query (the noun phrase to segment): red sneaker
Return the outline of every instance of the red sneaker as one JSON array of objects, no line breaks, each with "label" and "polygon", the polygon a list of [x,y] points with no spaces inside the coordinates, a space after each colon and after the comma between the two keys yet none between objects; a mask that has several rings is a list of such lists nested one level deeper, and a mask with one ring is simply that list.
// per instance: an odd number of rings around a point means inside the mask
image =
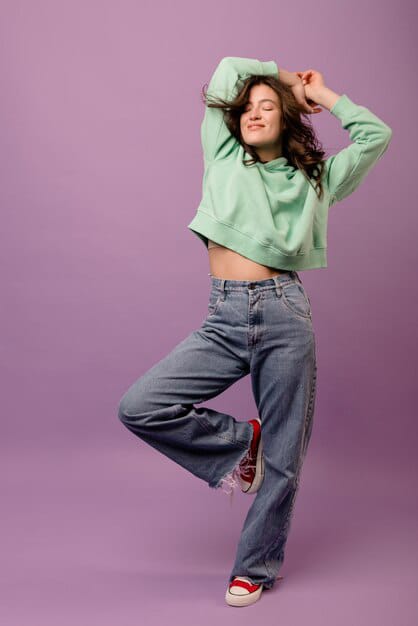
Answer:
[{"label": "red sneaker", "polygon": [[263,588],[262,584],[256,584],[246,577],[236,576],[229,584],[226,592],[225,599],[227,603],[232,606],[245,606],[254,603],[260,598]]},{"label": "red sneaker", "polygon": [[261,420],[258,418],[248,420],[253,427],[253,438],[251,442],[250,448],[246,456],[239,464],[239,469],[238,478],[242,492],[250,494],[255,493],[261,486],[264,476],[264,463],[261,434]]}]

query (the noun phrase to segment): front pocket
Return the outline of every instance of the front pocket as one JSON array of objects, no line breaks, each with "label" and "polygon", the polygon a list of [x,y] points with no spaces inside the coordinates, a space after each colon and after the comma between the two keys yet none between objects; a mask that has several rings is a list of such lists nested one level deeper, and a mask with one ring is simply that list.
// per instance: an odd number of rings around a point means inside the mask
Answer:
[{"label": "front pocket", "polygon": [[311,304],[303,285],[297,282],[291,282],[291,283],[282,287],[282,292],[283,302],[291,312],[301,317],[307,318],[311,318]]}]

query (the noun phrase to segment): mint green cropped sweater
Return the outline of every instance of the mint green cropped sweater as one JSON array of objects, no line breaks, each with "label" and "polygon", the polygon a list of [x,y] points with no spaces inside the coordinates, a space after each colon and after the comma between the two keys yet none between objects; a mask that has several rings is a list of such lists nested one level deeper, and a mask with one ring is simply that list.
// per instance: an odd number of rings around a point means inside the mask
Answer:
[{"label": "mint green cropped sweater", "polygon": [[[324,195],[320,201],[312,185],[299,169],[293,167],[285,157],[279,157],[264,164],[259,162],[249,166],[242,165],[242,160],[251,158],[227,128],[221,109],[206,107],[201,129],[204,169],[201,201],[194,217],[187,227],[199,237],[207,248],[208,238],[258,263],[278,269],[299,270],[327,267],[327,224],[329,207],[353,192],[386,150],[392,135],[391,128],[364,106],[357,105],[345,94],[340,96],[330,111],[349,133],[351,143],[336,154],[326,159],[323,177]],[[276,62],[226,56],[219,63],[208,85],[208,93],[230,99],[236,95],[241,80],[252,74],[279,75]]]}]

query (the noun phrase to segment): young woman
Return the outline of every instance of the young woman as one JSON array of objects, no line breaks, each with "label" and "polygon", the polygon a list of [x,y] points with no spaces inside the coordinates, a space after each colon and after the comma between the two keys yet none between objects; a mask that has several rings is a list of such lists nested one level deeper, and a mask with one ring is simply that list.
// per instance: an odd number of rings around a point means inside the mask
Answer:
[{"label": "young woman", "polygon": [[[243,606],[258,600],[263,589],[272,589],[283,560],[301,469],[311,435],[316,391],[316,358],[311,303],[297,271],[327,267],[326,244],[328,208],[353,192],[385,151],[391,139],[391,129],[367,108],[356,104],[346,95],[339,95],[326,86],[319,71],[291,72],[278,68],[275,62],[227,56],[218,64],[209,84],[201,133],[204,161],[203,198],[189,227],[209,249],[210,285],[208,312],[200,328],[194,330],[167,355],[133,383],[119,402],[119,418],[131,432],[215,488],[239,486],[244,493],[256,494],[244,522],[225,598],[230,606]],[[214,397],[250,373],[258,416],[245,421],[206,407],[194,406]],[[311,127],[301,115],[323,111],[320,106],[330,111],[349,132],[351,144],[326,160]]]}]

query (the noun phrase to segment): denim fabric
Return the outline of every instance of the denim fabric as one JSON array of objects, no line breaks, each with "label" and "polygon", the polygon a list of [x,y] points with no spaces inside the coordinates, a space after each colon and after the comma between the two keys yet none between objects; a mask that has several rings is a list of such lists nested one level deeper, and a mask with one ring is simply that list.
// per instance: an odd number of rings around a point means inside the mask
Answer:
[{"label": "denim fabric", "polygon": [[252,426],[246,421],[257,415],[248,415],[238,420],[232,415],[208,408],[194,406],[218,395],[244,376],[250,374],[253,394],[260,419],[266,475],[260,488],[252,497],[252,502],[244,522],[229,580],[238,575],[245,576],[267,588],[272,588],[282,563],[299,481],[300,471],[311,435],[316,391],[316,353],[310,300],[296,271],[286,271],[272,278],[257,281],[221,279],[210,275],[210,289],[207,315],[198,329],[194,330],[168,354],[131,385],[120,401],[118,415],[123,424],[138,437],[215,488],[235,488],[239,462],[247,455],[252,436]]}]

